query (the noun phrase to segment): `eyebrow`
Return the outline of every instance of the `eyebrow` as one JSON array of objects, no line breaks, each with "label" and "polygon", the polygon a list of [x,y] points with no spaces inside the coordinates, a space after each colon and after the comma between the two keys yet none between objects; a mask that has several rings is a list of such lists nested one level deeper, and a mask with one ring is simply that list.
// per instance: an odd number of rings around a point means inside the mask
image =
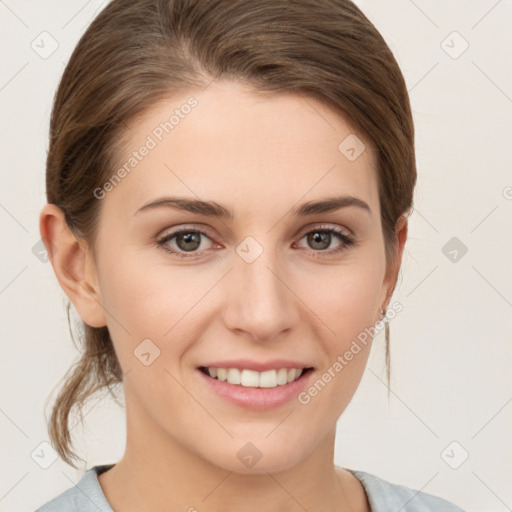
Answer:
[{"label": "eyebrow", "polygon": [[[170,208],[222,219],[233,220],[234,216],[231,210],[213,201],[207,201],[185,198],[164,196],[145,204],[136,211],[135,215],[145,211],[153,210],[159,208]],[[292,209],[292,215],[296,217],[303,217],[316,214],[332,212],[342,208],[353,207],[357,207],[366,211],[370,215],[372,214],[369,205],[363,200],[353,196],[346,195],[307,202],[300,206]]]}]

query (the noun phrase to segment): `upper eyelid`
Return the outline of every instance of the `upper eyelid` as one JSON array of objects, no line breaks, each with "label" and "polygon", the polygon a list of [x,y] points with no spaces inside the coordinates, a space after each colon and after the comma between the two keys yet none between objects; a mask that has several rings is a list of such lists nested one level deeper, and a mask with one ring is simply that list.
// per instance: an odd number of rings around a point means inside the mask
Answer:
[{"label": "upper eyelid", "polygon": [[190,226],[184,225],[184,227],[179,226],[175,228],[171,228],[168,230],[164,230],[161,235],[160,233],[157,237],[158,240],[164,239],[164,238],[176,236],[178,234],[184,232],[198,232],[208,237],[213,241],[214,237],[208,233],[208,229],[201,226],[194,225]]},{"label": "upper eyelid", "polygon": [[[307,233],[312,230],[321,230],[323,229],[328,230],[332,229],[333,230],[341,231],[348,236],[351,236],[351,231],[344,227],[329,223],[315,222],[317,223],[312,223],[298,230],[294,236]],[[169,229],[168,231],[164,230],[162,235],[158,235],[158,238],[162,238],[169,235],[174,235],[185,231],[194,231],[203,232],[207,236],[214,238],[214,236],[208,234],[210,228],[197,224],[193,224],[189,225],[185,224],[186,225],[180,225]]]},{"label": "upper eyelid", "polygon": [[352,236],[351,232],[347,228],[337,225],[327,223],[323,223],[313,223],[303,228],[297,232],[298,235],[302,235],[312,231],[319,230],[317,231],[328,230],[340,231],[347,236]]}]

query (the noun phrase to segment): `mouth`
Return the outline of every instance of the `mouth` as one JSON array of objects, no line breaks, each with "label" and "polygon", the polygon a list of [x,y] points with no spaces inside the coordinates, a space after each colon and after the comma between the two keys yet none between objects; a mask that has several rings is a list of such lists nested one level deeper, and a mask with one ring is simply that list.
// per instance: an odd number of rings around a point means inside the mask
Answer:
[{"label": "mouth", "polygon": [[227,383],[235,386],[247,388],[263,388],[267,389],[276,388],[288,385],[300,379],[304,379],[306,375],[313,371],[313,367],[299,368],[286,368],[272,369],[260,372],[249,369],[208,367],[201,366],[198,369],[206,376],[214,380]]},{"label": "mouth", "polygon": [[310,383],[314,377],[315,367],[307,367],[298,361],[280,360],[269,361],[262,363],[247,359],[238,360],[210,362],[208,366],[199,366],[195,368],[200,381],[205,385],[205,393],[215,396],[238,407],[254,411],[270,411],[296,400],[299,395]]}]

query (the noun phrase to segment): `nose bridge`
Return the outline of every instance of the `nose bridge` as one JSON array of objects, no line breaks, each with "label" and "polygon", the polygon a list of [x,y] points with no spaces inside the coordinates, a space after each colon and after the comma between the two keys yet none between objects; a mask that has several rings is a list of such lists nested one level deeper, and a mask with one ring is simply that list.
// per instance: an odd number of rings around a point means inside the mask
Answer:
[{"label": "nose bridge", "polygon": [[229,294],[231,298],[227,306],[226,322],[231,329],[237,329],[247,331],[255,337],[262,340],[276,338],[281,331],[291,328],[299,317],[297,309],[296,299],[290,289],[286,285],[286,267],[282,264],[283,260],[271,244],[270,237],[260,237],[260,241],[253,237],[247,237],[237,246],[233,270],[231,274],[231,285],[235,293]]}]

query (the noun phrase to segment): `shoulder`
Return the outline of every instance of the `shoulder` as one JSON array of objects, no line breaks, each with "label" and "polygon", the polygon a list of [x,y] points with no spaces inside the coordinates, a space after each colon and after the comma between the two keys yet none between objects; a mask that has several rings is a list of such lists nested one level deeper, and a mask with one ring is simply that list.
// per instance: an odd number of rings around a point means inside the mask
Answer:
[{"label": "shoulder", "polygon": [[34,512],[113,512],[106,499],[98,480],[98,475],[113,465],[99,465],[87,470],[77,483],[40,507]]},{"label": "shoulder", "polygon": [[456,505],[440,497],[412,488],[390,482],[381,478],[376,475],[362,471],[357,470],[347,469],[360,481],[367,495],[371,508],[371,512],[389,512],[389,510],[399,510],[402,512],[466,512]]}]

